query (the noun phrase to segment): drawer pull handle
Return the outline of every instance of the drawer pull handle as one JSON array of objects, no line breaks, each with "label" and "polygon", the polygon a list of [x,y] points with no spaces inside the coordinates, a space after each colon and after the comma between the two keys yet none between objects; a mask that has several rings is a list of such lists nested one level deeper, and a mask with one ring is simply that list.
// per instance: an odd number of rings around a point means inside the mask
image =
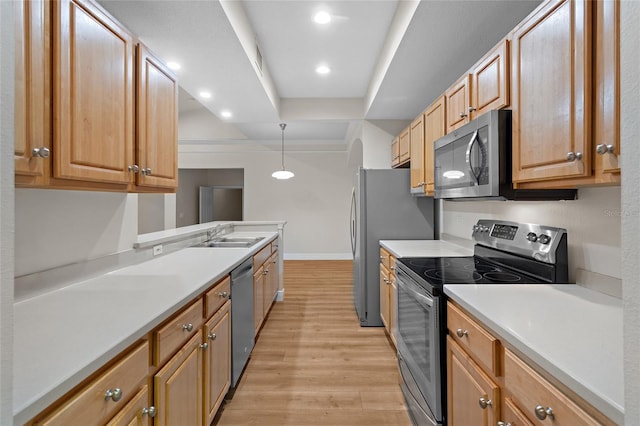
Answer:
[{"label": "drawer pull handle", "polygon": [[32,151],[32,155],[33,157],[42,158],[48,158],[50,154],[50,152],[49,148],[45,147],[40,147],[42,148],[34,148]]},{"label": "drawer pull handle", "polygon": [[211,340],[216,340],[217,336],[215,333],[212,333],[208,335],[208,338]]},{"label": "drawer pull handle", "polygon": [[486,409],[488,407],[492,407],[492,400],[488,399],[486,399],[483,397],[482,396],[479,400],[479,405],[482,409]]},{"label": "drawer pull handle", "polygon": [[182,326],[182,330],[184,331],[191,332],[193,329],[193,324],[189,323]]},{"label": "drawer pull handle", "polygon": [[463,338],[464,336],[468,336],[468,331],[460,328],[459,327],[456,331],[456,333],[459,338]]},{"label": "drawer pull handle", "polygon": [[219,292],[218,295],[220,298],[226,298],[228,297],[228,293],[225,291],[221,292]]},{"label": "drawer pull handle", "polygon": [[545,420],[548,416],[550,419],[554,419],[554,415],[553,411],[551,407],[546,407],[546,408],[540,405],[537,405],[534,410],[536,417],[540,420]]},{"label": "drawer pull handle", "polygon": [[155,417],[156,413],[156,408],[153,406],[146,408],[143,408],[141,413],[144,417],[144,415],[148,415],[151,418]]},{"label": "drawer pull handle", "polygon": [[208,347],[209,346],[207,342],[204,343],[199,345],[199,346],[202,350],[206,350]]},{"label": "drawer pull handle", "polygon": [[597,154],[602,155],[609,153],[613,153],[615,148],[614,145],[608,144],[607,145],[603,144],[599,144],[596,146],[596,150]]},{"label": "drawer pull handle", "polygon": [[509,422],[505,422],[507,423],[500,421],[498,421],[497,424],[497,426],[511,426],[513,425]]},{"label": "drawer pull handle", "polygon": [[123,391],[119,388],[113,388],[115,389],[110,389],[106,391],[104,397],[105,397],[105,401],[108,401],[110,399],[115,402],[118,402],[122,397]]}]

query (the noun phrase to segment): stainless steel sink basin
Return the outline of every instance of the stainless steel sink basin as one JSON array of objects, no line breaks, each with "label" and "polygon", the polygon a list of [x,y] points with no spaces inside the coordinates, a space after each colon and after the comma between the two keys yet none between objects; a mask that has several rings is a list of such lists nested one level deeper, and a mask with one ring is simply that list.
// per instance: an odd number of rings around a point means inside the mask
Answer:
[{"label": "stainless steel sink basin", "polygon": [[199,244],[193,247],[207,247],[230,248],[245,248],[250,247],[264,239],[264,237],[222,237]]}]

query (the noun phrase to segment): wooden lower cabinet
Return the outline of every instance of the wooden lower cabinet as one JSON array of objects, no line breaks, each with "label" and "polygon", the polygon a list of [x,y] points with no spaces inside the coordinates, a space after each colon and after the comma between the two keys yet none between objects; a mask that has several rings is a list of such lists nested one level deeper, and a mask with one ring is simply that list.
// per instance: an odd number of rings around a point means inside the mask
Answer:
[{"label": "wooden lower cabinet", "polygon": [[265,277],[264,272],[264,268],[260,267],[254,274],[253,280],[254,290],[254,321],[255,335],[257,335],[260,328],[262,324],[264,317],[263,307],[264,289],[264,283]]},{"label": "wooden lower cabinet", "polygon": [[533,367],[521,356],[502,345],[498,336],[494,336],[486,327],[457,305],[448,301],[447,320],[448,335],[446,348],[448,425],[452,426],[483,425],[515,426],[546,425],[565,425],[578,426],[611,425],[616,424],[577,396],[569,389],[561,389],[548,380],[548,374]]},{"label": "wooden lower cabinet", "polygon": [[204,365],[204,421],[205,425],[210,425],[230,386],[231,378],[231,314],[230,310],[231,302],[227,301],[223,306],[205,325],[205,337],[209,347],[205,350]]},{"label": "wooden lower cabinet", "polygon": [[203,361],[202,332],[198,331],[183,347],[180,351],[169,360],[166,364],[154,377],[154,404],[157,410],[154,422],[155,426],[187,425],[202,426],[203,422],[202,398],[203,392]]},{"label": "wooden lower cabinet", "polygon": [[390,323],[389,318],[390,314],[389,309],[389,286],[390,282],[388,276],[388,270],[381,263],[380,268],[380,282],[379,286],[380,296],[380,316],[383,324],[388,333],[390,330]]},{"label": "wooden lower cabinet", "polygon": [[481,425],[495,425],[500,418],[500,388],[471,358],[451,337],[447,337],[447,378],[448,424],[452,426]]},{"label": "wooden lower cabinet", "polygon": [[397,332],[398,334],[397,321],[398,316],[397,313],[397,287],[395,274],[391,271],[390,280],[389,310],[390,332],[390,336],[393,343],[396,348],[397,346]]},{"label": "wooden lower cabinet", "polygon": [[145,385],[123,409],[112,419],[107,424],[107,426],[151,426],[153,417],[155,416],[155,407],[151,406],[149,402],[150,397],[149,386]]}]

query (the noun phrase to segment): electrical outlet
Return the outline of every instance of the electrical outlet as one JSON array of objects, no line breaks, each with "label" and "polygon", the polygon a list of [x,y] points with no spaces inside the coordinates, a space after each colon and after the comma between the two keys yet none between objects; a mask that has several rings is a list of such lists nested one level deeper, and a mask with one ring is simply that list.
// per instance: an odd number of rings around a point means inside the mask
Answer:
[{"label": "electrical outlet", "polygon": [[159,255],[163,253],[163,246],[161,245],[157,245],[153,247],[153,254],[154,256]]}]

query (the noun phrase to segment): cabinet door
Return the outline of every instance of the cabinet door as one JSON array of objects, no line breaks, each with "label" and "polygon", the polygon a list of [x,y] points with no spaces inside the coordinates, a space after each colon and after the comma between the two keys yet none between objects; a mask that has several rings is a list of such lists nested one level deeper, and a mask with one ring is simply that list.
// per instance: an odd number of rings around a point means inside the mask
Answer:
[{"label": "cabinet door", "polygon": [[173,73],[147,50],[145,46],[138,44],[137,49],[137,60],[136,161],[140,170],[137,176],[137,185],[142,186],[177,188],[177,101],[178,87],[177,80]]},{"label": "cabinet door", "polygon": [[260,267],[254,275],[253,281],[254,289],[254,321],[255,335],[257,335],[263,320],[263,301],[264,293],[263,295],[264,285],[264,268]]},{"label": "cabinet door", "polygon": [[131,36],[95,4],[82,0],[61,0],[54,3],[54,39],[53,113],[55,126],[53,136],[54,166],[53,175],[58,178],[102,182],[128,184],[133,180],[127,166],[132,165],[133,153],[133,45]]},{"label": "cabinet door", "polygon": [[271,261],[269,259],[264,265],[264,269],[263,276],[264,274],[263,283],[263,308],[262,306],[263,317],[266,316],[269,310],[272,298],[272,283],[273,277]]},{"label": "cabinet door", "polygon": [[149,403],[149,388],[146,384],[121,411],[112,419],[108,422],[106,426],[151,426],[152,420],[151,420],[155,415],[155,407],[151,407]]},{"label": "cabinet door", "polygon": [[446,118],[445,97],[442,96],[426,109],[424,114],[425,126],[425,179],[425,192],[428,194],[433,194],[435,189],[434,168],[434,142],[438,139],[446,134]]},{"label": "cabinet door", "polygon": [[404,163],[410,159],[410,128],[408,127],[403,130],[399,136],[399,163]]},{"label": "cabinet door", "polygon": [[470,87],[470,75],[465,75],[453,85],[445,92],[446,112],[446,128],[448,133],[469,122],[469,109],[471,102],[469,86]]},{"label": "cabinet door", "polygon": [[279,255],[278,251],[275,251],[272,257],[272,273],[273,281],[272,283],[273,287],[272,291],[273,295],[273,301],[275,301],[275,298],[279,289],[280,276],[279,265]]},{"label": "cabinet door", "polygon": [[397,331],[398,333],[397,324],[397,287],[395,273],[391,272],[390,274],[389,299],[389,306],[390,336],[393,343],[397,348]]},{"label": "cabinet door", "polygon": [[472,73],[472,99],[470,111],[472,119],[491,110],[500,109],[509,105],[509,59],[508,55],[509,49],[509,45],[507,40],[503,40],[482,59],[474,69]]},{"label": "cabinet door", "polygon": [[391,163],[392,167],[396,166],[399,164],[400,160],[400,155],[399,138],[395,138],[392,143],[391,146]]},{"label": "cabinet door", "polygon": [[423,193],[425,184],[424,177],[424,119],[422,113],[420,116],[411,123],[410,130],[410,156],[411,160],[410,169],[411,189],[418,189]]},{"label": "cabinet door", "polygon": [[448,424],[454,426],[466,426],[470,425],[483,426],[495,425],[500,415],[499,411],[500,397],[499,388],[451,338],[447,336],[447,376],[448,408]]},{"label": "cabinet door", "polygon": [[512,81],[513,181],[517,182],[589,176],[591,172],[591,119],[590,115],[591,69],[591,7],[593,2],[586,0],[555,0],[550,2],[516,28],[512,34]]},{"label": "cabinet door", "polygon": [[[50,129],[50,48],[48,43],[50,36],[50,2],[43,0],[15,1],[16,20],[15,95],[15,163],[16,185],[42,185],[47,183],[47,177],[50,172],[50,150],[51,146]],[[38,150],[38,155],[34,155],[34,149]]]},{"label": "cabinet door", "polygon": [[204,396],[205,411],[204,425],[210,425],[217,412],[230,385],[231,377],[231,347],[230,310],[231,302],[227,301],[219,311],[209,320],[205,326],[206,340],[209,346],[205,352],[205,363]]},{"label": "cabinet door", "polygon": [[203,351],[201,347],[202,337],[202,332],[198,331],[183,347],[179,352],[175,354],[154,377],[154,403],[157,412],[153,425],[160,426],[185,425],[202,426],[203,422],[202,397],[203,388],[202,381]]},{"label": "cabinet door", "polygon": [[388,333],[390,331],[389,324],[389,281],[387,269],[382,265],[380,265],[380,281],[379,285],[380,299],[380,317]]},{"label": "cabinet door", "polygon": [[595,3],[595,27],[596,31],[595,40],[595,66],[594,121],[595,169],[596,179],[600,182],[620,182],[620,169],[619,165],[620,147],[619,143],[620,138],[619,73],[619,1],[599,1]]}]

